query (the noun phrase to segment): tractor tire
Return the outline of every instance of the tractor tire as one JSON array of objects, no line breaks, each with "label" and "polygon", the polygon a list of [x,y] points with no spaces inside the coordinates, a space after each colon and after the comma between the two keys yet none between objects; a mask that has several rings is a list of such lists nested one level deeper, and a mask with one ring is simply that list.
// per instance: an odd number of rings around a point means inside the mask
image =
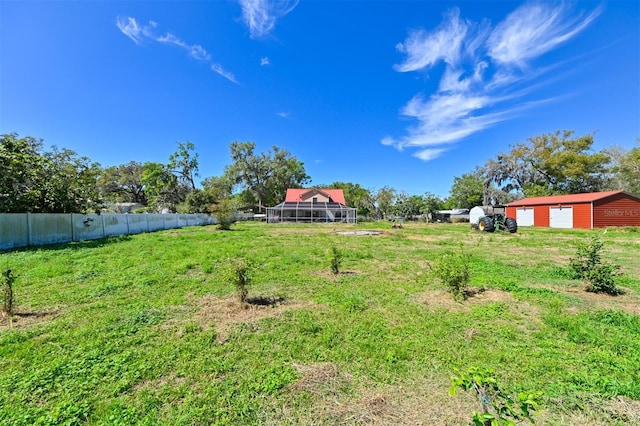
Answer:
[{"label": "tractor tire", "polygon": [[478,224],[478,228],[480,231],[487,232],[494,232],[495,229],[494,224],[492,218],[491,218],[487,216],[480,218]]},{"label": "tractor tire", "polygon": [[505,219],[505,225],[507,229],[510,233],[516,233],[518,227],[516,219],[508,217],[508,218]]}]

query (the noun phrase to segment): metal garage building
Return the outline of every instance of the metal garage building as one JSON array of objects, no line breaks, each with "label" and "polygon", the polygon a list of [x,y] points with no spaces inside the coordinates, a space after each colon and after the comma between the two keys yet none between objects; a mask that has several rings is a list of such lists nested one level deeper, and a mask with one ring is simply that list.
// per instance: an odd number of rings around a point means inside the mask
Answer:
[{"label": "metal garage building", "polygon": [[553,196],[527,198],[510,203],[506,207],[506,216],[516,218],[518,226],[534,226],[558,228],[579,228],[588,229],[612,226],[640,226],[640,198],[621,191],[600,192]]}]

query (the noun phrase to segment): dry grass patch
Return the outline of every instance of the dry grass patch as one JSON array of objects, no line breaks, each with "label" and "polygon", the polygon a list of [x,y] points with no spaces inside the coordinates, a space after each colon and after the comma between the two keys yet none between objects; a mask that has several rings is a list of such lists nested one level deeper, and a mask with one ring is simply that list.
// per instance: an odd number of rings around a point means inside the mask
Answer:
[{"label": "dry grass patch", "polygon": [[451,240],[451,238],[446,236],[432,235],[408,235],[406,238],[409,240],[415,241],[434,242],[438,242],[447,240]]},{"label": "dry grass patch", "polygon": [[467,289],[467,299],[463,302],[457,302],[449,292],[442,290],[433,290],[420,293],[414,296],[414,300],[433,309],[442,309],[453,312],[464,312],[469,311],[471,306],[500,302],[513,303],[515,300],[509,292],[499,290],[475,288],[474,287]]},{"label": "dry grass patch", "polygon": [[[457,425],[466,424],[477,405],[471,395],[461,394],[455,397],[448,394],[449,383],[446,379],[434,378],[421,380],[417,383],[390,385],[383,385],[366,382],[358,383],[334,364],[327,363],[295,367],[301,374],[300,380],[289,387],[289,391],[293,393],[308,392],[314,396],[310,407],[305,414],[298,411],[289,411],[290,407],[280,407],[267,424],[280,424],[281,419],[286,418],[288,424],[347,425],[412,425]],[[352,387],[353,392],[340,392],[342,387]]]},{"label": "dry grass patch", "polygon": [[308,392],[315,395],[337,395],[341,393],[341,389],[350,383],[352,379],[351,376],[341,371],[337,364],[326,362],[324,363],[317,363],[309,365],[297,364],[292,365],[300,373],[300,378],[294,383],[288,386],[288,390],[294,393],[303,392]]},{"label": "dry grass patch", "polygon": [[153,390],[166,386],[176,387],[186,381],[186,377],[176,377],[172,376],[170,377],[162,377],[158,379],[150,380],[146,380],[141,382],[137,384],[133,387],[133,391],[137,392],[148,389]]},{"label": "dry grass patch", "polygon": [[192,302],[198,308],[193,320],[205,329],[214,327],[217,334],[217,343],[224,343],[235,325],[243,323],[254,323],[266,318],[277,317],[286,311],[307,308],[313,306],[312,302],[290,301],[280,298],[249,298],[249,303],[241,303],[235,297],[219,298],[212,296],[205,296]]},{"label": "dry grass patch", "polygon": [[640,315],[640,295],[632,290],[620,287],[626,293],[614,296],[606,294],[587,292],[582,285],[580,288],[566,288],[562,289],[554,288],[554,290],[579,298],[582,305],[588,308],[596,308],[605,309],[622,310],[636,315]]},{"label": "dry grass patch", "polygon": [[313,226],[300,224],[300,226],[289,226],[292,224],[271,224],[269,235],[273,236],[290,235],[294,235],[296,236],[305,235],[332,234],[339,230],[342,231],[354,230],[355,225],[330,223],[331,224],[317,223]]},{"label": "dry grass patch", "polygon": [[0,317],[0,331],[13,328],[25,328],[37,324],[47,322],[57,317],[59,313],[59,308],[52,311],[30,312],[14,312],[13,316],[4,316]]},{"label": "dry grass patch", "polygon": [[640,425],[640,401],[633,400],[622,396],[618,396],[603,402],[598,399],[591,399],[587,396],[581,399],[580,408],[567,412],[555,410],[555,407],[563,405],[564,401],[560,400],[550,401],[548,409],[541,412],[538,424],[593,426],[618,425],[626,425],[635,426]]},{"label": "dry grass patch", "polygon": [[354,277],[359,275],[362,273],[359,271],[345,270],[341,270],[336,274],[335,274],[328,270],[320,270],[311,274],[329,281],[334,281],[342,277]]}]

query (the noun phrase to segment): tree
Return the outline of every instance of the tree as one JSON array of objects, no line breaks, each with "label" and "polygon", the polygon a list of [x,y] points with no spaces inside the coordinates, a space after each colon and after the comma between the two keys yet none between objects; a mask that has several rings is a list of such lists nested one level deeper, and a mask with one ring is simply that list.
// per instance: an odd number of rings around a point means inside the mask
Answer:
[{"label": "tree", "polygon": [[640,139],[636,140],[639,145],[628,151],[620,147],[616,147],[610,148],[607,152],[611,157],[613,162],[612,173],[612,181],[613,179],[612,189],[620,189],[640,197]]},{"label": "tree", "polygon": [[405,192],[401,192],[395,196],[393,212],[397,215],[405,218],[409,218],[423,214],[426,207],[426,201],[421,195],[410,195]]},{"label": "tree", "polygon": [[67,149],[59,149],[54,146],[51,152],[45,153],[46,161],[44,170],[46,182],[45,189],[42,198],[43,208],[50,212],[65,213],[95,211],[99,211],[102,205],[97,186],[97,179],[101,171],[100,165],[83,156],[78,156],[74,151]]},{"label": "tree", "polygon": [[180,186],[177,178],[171,171],[168,166],[161,163],[152,162],[144,163],[142,181],[149,201],[149,205],[153,210],[160,211],[166,209],[175,210],[177,205],[185,200],[187,192],[186,188]]},{"label": "tree", "polygon": [[396,190],[387,186],[385,186],[380,189],[376,191],[370,191],[372,196],[373,208],[372,210],[377,218],[383,218],[393,213],[393,203],[396,194]]},{"label": "tree", "polygon": [[113,166],[103,169],[98,179],[98,188],[101,195],[104,199],[114,202],[123,202],[138,203],[143,205],[147,205],[147,197],[142,179],[144,171],[144,165],[131,160],[129,163],[117,166]]},{"label": "tree", "polygon": [[196,146],[193,143],[188,141],[183,143],[178,143],[178,147],[176,151],[170,155],[168,167],[178,178],[181,183],[192,190],[197,188],[196,187],[194,178],[199,176],[198,171],[199,164],[198,159],[198,154],[193,152]]},{"label": "tree", "polygon": [[444,209],[444,201],[440,198],[434,194],[427,192],[423,197],[423,204],[421,214],[429,216],[429,214],[433,215],[438,211]]},{"label": "tree", "polygon": [[29,136],[21,138],[15,133],[0,135],[0,212],[22,212],[33,211],[43,184],[41,172],[44,168],[45,158],[41,155],[42,141]]},{"label": "tree", "polygon": [[254,153],[255,143],[251,142],[233,142],[230,146],[231,156],[233,163],[225,169],[225,174],[235,183],[243,186],[255,200],[260,210],[266,205],[274,205],[284,200],[287,188],[300,188],[310,180],[305,171],[303,163],[299,161],[286,150],[273,146],[271,151],[257,155]]},{"label": "tree", "polygon": [[96,211],[100,208],[101,202],[97,189],[96,181],[100,171],[100,166],[86,157],[78,156],[73,150],[53,148],[50,152],[43,149],[43,140],[30,137],[20,138],[16,133],[0,135],[0,208],[0,212],[21,212],[62,213]]},{"label": "tree", "polygon": [[230,230],[232,224],[236,222],[235,214],[238,210],[239,206],[237,202],[234,198],[226,198],[219,201],[212,209],[219,229],[224,230]]},{"label": "tree", "polygon": [[469,209],[478,205],[482,205],[483,201],[484,187],[483,179],[475,173],[466,173],[459,177],[455,177],[453,184],[450,190],[450,196],[446,203],[452,208],[458,208]]},{"label": "tree", "polygon": [[593,134],[572,138],[574,132],[565,130],[529,138],[528,142],[515,145],[510,152],[499,154],[495,160],[490,160],[483,169],[485,174],[485,184],[495,184],[499,189],[508,193],[515,192],[526,197],[602,191],[607,187],[610,157],[606,152],[591,152],[594,139]]},{"label": "tree", "polygon": [[337,181],[327,186],[327,188],[342,189],[344,193],[346,205],[357,209],[357,215],[367,216],[371,211],[371,205],[370,203],[371,195],[369,190],[360,186],[359,184],[348,182],[339,182]]},{"label": "tree", "polygon": [[210,194],[214,201],[215,202],[232,196],[234,184],[232,180],[226,175],[219,177],[209,177],[205,179],[202,183],[204,191]]}]

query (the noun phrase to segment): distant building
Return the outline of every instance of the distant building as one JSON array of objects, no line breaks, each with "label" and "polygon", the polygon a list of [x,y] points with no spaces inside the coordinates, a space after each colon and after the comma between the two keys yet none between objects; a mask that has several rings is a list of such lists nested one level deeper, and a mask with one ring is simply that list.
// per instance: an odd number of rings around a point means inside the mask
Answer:
[{"label": "distant building", "polygon": [[433,220],[437,222],[461,222],[469,220],[469,209],[451,209],[449,210],[440,210],[436,212],[433,216]]},{"label": "distant building", "polygon": [[317,188],[309,189],[293,189],[291,188],[287,190],[284,202],[272,207],[267,207],[267,223],[289,222],[304,223],[327,223],[334,222],[357,223],[357,209],[346,206],[343,189],[321,189]]},{"label": "distant building", "polygon": [[136,210],[142,208],[146,207],[145,206],[139,203],[135,203],[131,202],[126,203],[122,202],[124,203],[114,203],[112,206],[113,210],[117,213],[132,213]]},{"label": "distant building", "polygon": [[621,191],[601,192],[527,198],[510,203],[506,207],[507,216],[516,218],[519,227],[524,226],[533,226],[559,228],[579,228],[588,229],[612,226],[640,226],[640,198]]}]

